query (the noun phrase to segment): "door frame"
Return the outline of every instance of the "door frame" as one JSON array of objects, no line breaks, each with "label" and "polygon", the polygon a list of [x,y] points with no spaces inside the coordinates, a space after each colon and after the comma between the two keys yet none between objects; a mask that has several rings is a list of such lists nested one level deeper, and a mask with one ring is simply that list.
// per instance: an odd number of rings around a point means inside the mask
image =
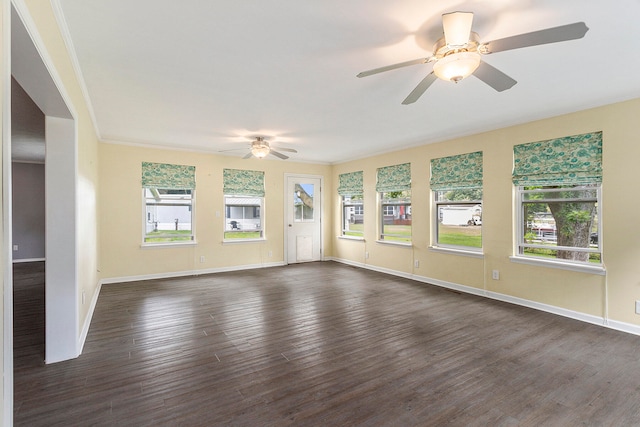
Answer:
[{"label": "door frame", "polygon": [[320,246],[320,260],[325,261],[324,250],[324,241],[323,237],[324,231],[324,223],[323,219],[325,206],[324,185],[324,175],[317,175],[293,173],[284,173],[284,186],[283,223],[283,229],[284,251],[283,255],[285,264],[287,265],[293,262],[289,262],[288,241],[288,236],[289,230],[288,223],[288,211],[289,207],[288,200],[288,184],[290,178],[315,179],[320,179],[320,200],[321,206],[319,214],[320,226],[320,238],[319,242]]}]

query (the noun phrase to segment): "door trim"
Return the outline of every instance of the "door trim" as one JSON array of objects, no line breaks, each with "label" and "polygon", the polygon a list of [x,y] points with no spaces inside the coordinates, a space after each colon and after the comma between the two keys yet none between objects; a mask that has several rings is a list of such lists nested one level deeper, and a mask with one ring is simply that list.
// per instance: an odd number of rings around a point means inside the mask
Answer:
[{"label": "door trim", "polygon": [[320,179],[320,199],[321,207],[319,215],[320,217],[320,260],[325,261],[324,241],[323,237],[324,231],[324,222],[323,220],[325,207],[324,176],[322,175],[316,175],[292,173],[284,173],[283,190],[284,199],[283,210],[283,239],[284,247],[283,260],[286,265],[293,263],[289,262],[288,241],[288,194],[288,184],[289,178],[295,178]]}]

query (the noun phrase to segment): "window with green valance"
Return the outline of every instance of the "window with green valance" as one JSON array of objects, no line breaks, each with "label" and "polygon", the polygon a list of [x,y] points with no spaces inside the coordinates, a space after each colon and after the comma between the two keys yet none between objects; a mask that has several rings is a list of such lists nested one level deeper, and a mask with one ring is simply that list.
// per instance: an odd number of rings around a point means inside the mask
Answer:
[{"label": "window with green valance", "polygon": [[481,187],[483,179],[483,154],[480,150],[479,152],[470,153],[439,158],[431,160],[431,177],[430,182],[431,190],[435,191],[448,190],[457,190]]},{"label": "window with green valance", "polygon": [[363,185],[363,171],[355,171],[357,172],[345,173],[339,175],[339,179],[338,194],[342,196],[356,196],[364,194]]},{"label": "window with green valance", "polygon": [[377,177],[376,192],[392,192],[410,190],[411,188],[411,163],[405,163],[396,165],[379,168],[377,170]]},{"label": "window with green valance", "polygon": [[149,188],[180,189],[182,190],[189,189],[195,189],[195,166],[178,165],[161,163],[142,162],[142,188]]},{"label": "window with green valance", "polygon": [[578,185],[600,183],[602,179],[602,132],[595,132],[517,145],[514,148],[513,184],[519,186]]},{"label": "window with green valance", "polygon": [[265,193],[264,176],[264,172],[262,171],[227,169],[223,169],[223,190],[224,194],[229,195],[245,196],[264,197]]}]

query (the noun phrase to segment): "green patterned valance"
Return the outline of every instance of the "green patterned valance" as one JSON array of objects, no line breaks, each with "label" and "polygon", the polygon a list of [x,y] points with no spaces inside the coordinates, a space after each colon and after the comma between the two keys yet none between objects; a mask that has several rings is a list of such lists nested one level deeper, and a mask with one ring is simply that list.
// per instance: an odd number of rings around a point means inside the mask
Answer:
[{"label": "green patterned valance", "polygon": [[464,189],[481,187],[483,179],[483,154],[482,151],[440,158],[431,160],[431,177],[430,182],[431,190],[435,191]]},{"label": "green patterned valance", "polygon": [[342,196],[348,196],[361,195],[364,193],[363,186],[363,171],[356,171],[358,172],[345,173],[339,175],[339,179],[338,194]]},{"label": "green patterned valance", "polygon": [[182,189],[195,189],[195,166],[177,165],[160,163],[142,162],[142,188],[149,188]]},{"label": "green patterned valance", "polygon": [[402,191],[411,189],[411,163],[406,163],[397,165],[384,167],[377,169],[377,178],[376,191],[381,192]]},{"label": "green patterned valance", "polygon": [[590,133],[518,145],[514,146],[514,157],[513,184],[520,186],[571,185],[577,185],[587,183],[598,183],[602,181],[602,132]]},{"label": "green patterned valance", "polygon": [[231,169],[223,169],[223,191],[225,195],[240,195],[247,196],[264,197],[265,193],[264,178],[264,172],[262,171],[243,170]]}]

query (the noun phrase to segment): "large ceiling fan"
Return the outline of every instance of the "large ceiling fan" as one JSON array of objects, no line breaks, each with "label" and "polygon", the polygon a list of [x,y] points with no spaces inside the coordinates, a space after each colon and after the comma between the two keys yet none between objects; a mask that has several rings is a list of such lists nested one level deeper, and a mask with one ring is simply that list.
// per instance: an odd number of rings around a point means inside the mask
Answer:
[{"label": "large ceiling fan", "polygon": [[[297,153],[297,150],[289,148],[277,147],[277,151],[271,147],[269,143],[265,138],[261,136],[257,136],[250,144],[249,151],[242,159],[248,159],[254,157],[261,159],[265,157],[270,154],[281,159],[285,160],[290,158],[278,151],[292,152],[290,153]],[[230,150],[221,150],[224,151],[232,151],[238,149],[232,149]]]},{"label": "large ceiling fan", "polygon": [[481,56],[504,51],[533,46],[577,39],[584,37],[588,29],[584,21],[503,38],[483,43],[479,42],[478,34],[472,31],[473,12],[453,12],[442,15],[444,35],[435,44],[431,56],[395,64],[358,73],[357,77],[364,77],[408,66],[427,63],[433,63],[433,71],[427,75],[405,99],[402,103],[406,105],[413,103],[439,78],[446,81],[452,81],[456,83],[472,74],[494,89],[500,92],[510,88],[518,82],[506,74],[481,60]]}]

